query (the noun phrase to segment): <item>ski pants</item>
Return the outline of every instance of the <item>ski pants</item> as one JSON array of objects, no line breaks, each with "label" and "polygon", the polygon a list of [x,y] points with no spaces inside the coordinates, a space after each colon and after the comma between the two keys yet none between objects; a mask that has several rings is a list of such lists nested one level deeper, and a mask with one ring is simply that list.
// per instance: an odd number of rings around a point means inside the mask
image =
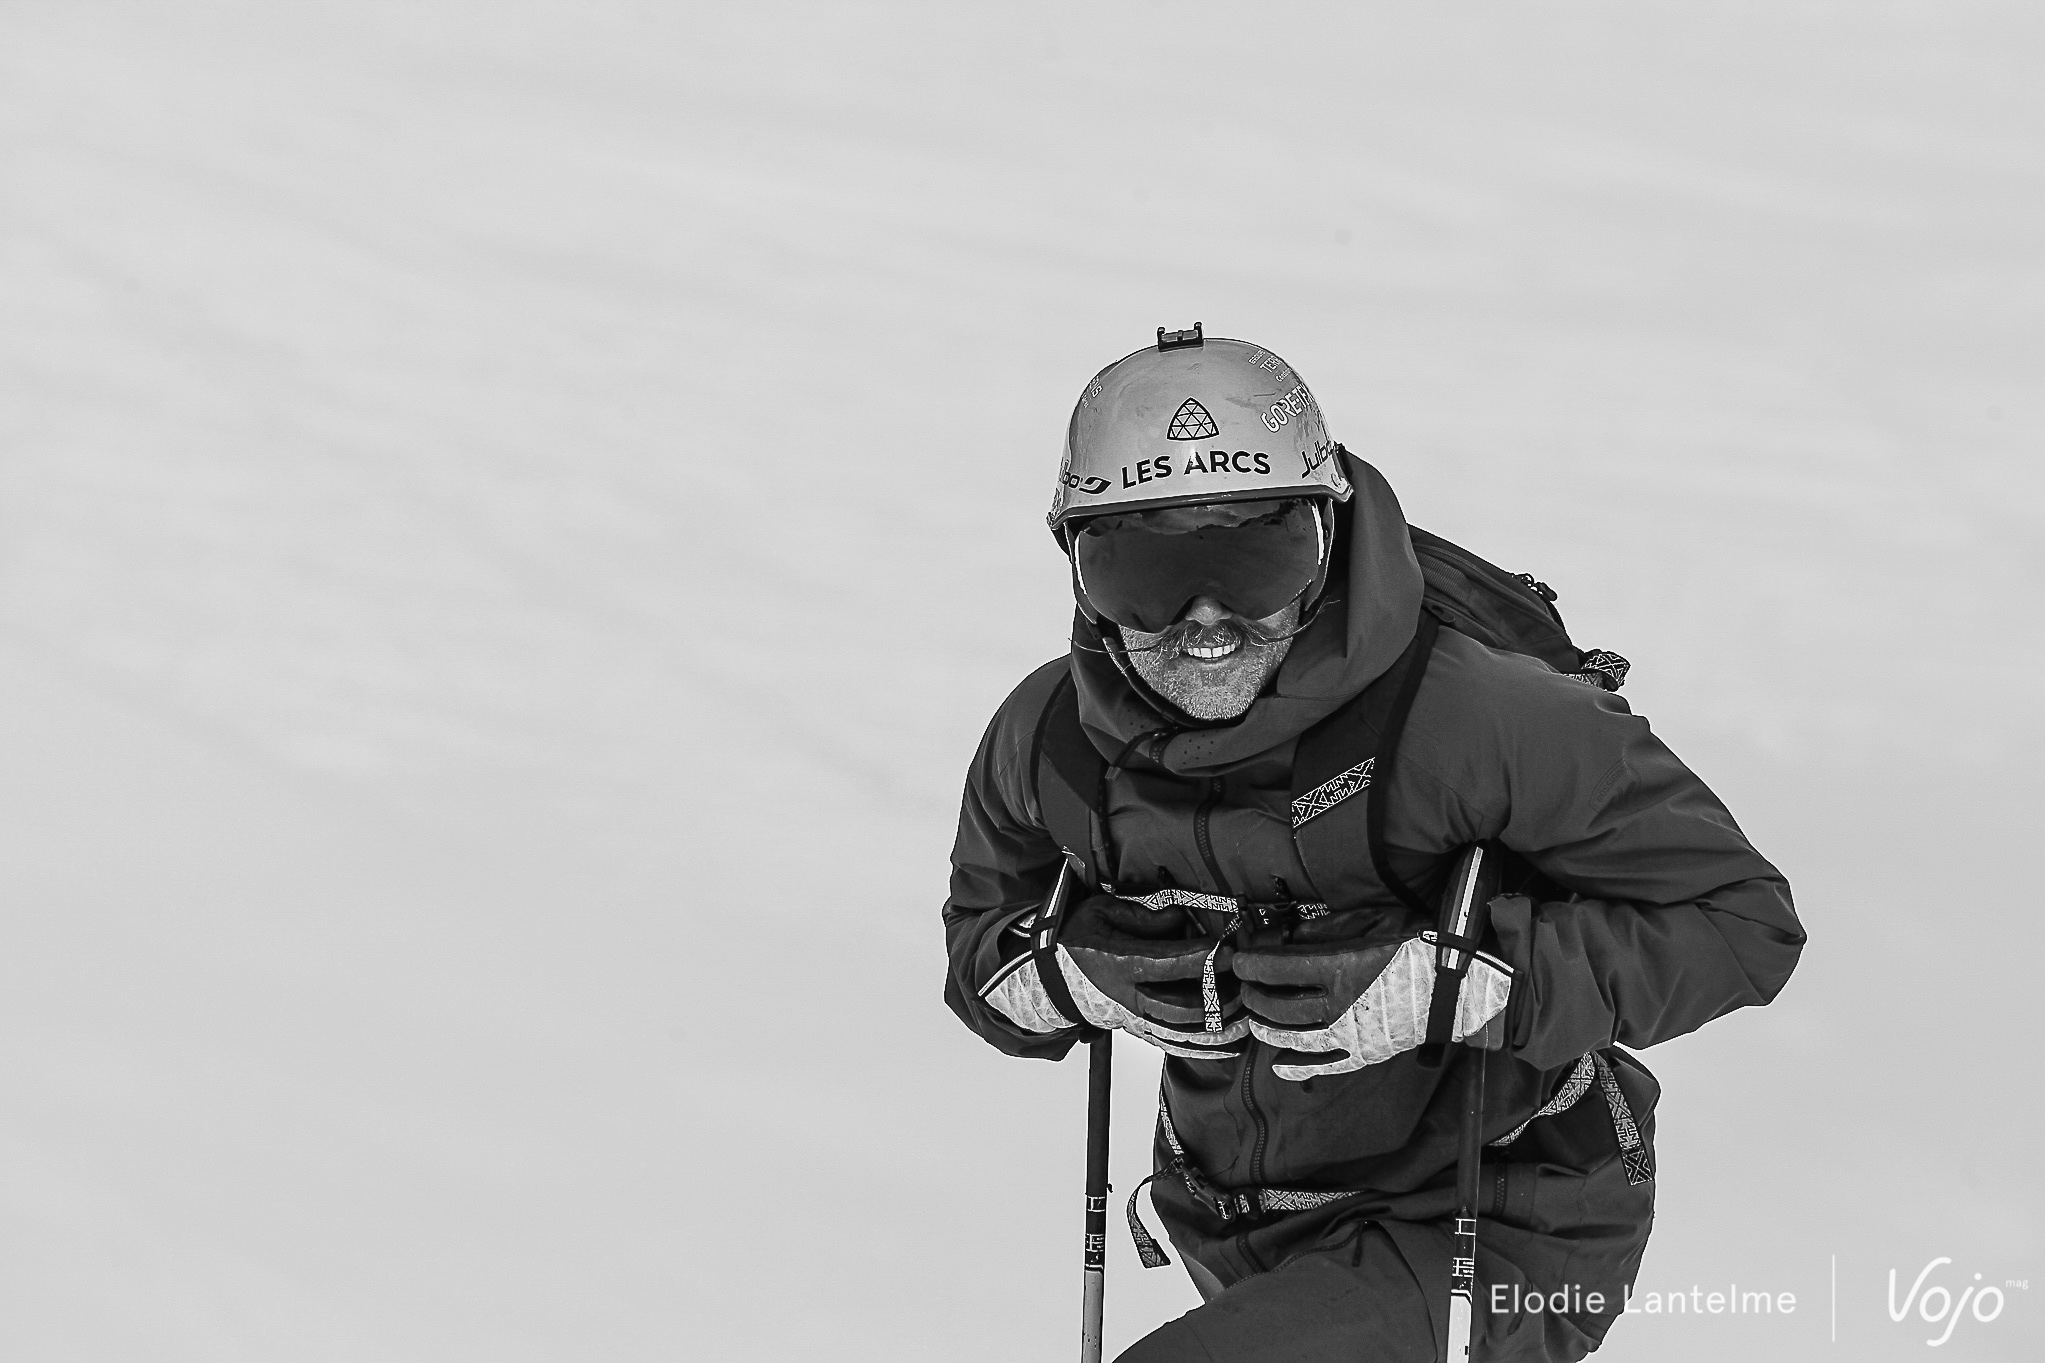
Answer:
[{"label": "ski pants", "polygon": [[[1396,1239],[1383,1224],[1364,1222],[1343,1243],[1302,1254],[1273,1271],[1246,1279],[1143,1338],[1119,1356],[1117,1363],[1436,1363],[1447,1339],[1449,1239],[1446,1227],[1398,1225]],[[1511,1268],[1485,1253],[1480,1239],[1474,1350],[1477,1363],[1574,1363],[1596,1347],[1621,1304],[1616,1292],[1594,1319],[1503,1308],[1514,1299]]]},{"label": "ski pants", "polygon": [[1273,1272],[1250,1278],[1148,1335],[1120,1355],[1117,1363],[1353,1363],[1434,1363],[1439,1354],[1429,1298],[1390,1236],[1379,1225],[1361,1225],[1349,1245],[1303,1255]]},{"label": "ski pants", "polygon": [[[1119,1355],[1122,1363],[1436,1363],[1448,1333],[1452,1187],[1400,1204],[1299,1214],[1285,1223],[1300,1227],[1289,1251],[1275,1267],[1225,1284],[1200,1258],[1217,1262],[1212,1239],[1204,1244],[1177,1227],[1173,1236],[1206,1303],[1153,1332]],[[1621,1310],[1651,1229],[1655,1184],[1627,1166],[1607,1104],[1594,1095],[1564,1113],[1535,1122],[1511,1150],[1485,1163],[1479,1185],[1489,1200],[1480,1207],[1474,1352],[1477,1363],[1573,1363],[1596,1349]],[[1647,1152],[1652,1150],[1656,1085],[1637,1060],[1613,1053]]]}]

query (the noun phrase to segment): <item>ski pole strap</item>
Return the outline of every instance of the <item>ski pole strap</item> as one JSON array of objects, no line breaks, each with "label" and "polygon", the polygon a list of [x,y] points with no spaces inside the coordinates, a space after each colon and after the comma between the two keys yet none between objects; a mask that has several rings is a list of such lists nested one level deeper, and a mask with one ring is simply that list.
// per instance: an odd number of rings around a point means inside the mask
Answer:
[{"label": "ski pole strap", "polygon": [[1438,1068],[1454,1035],[1462,986],[1488,926],[1489,907],[1482,890],[1488,849],[1480,843],[1469,848],[1458,860],[1432,939],[1435,949],[1436,970],[1424,1039],[1418,1054],[1419,1064],[1428,1069]]},{"label": "ski pole strap", "polygon": [[1090,1042],[1101,1034],[1101,1029],[1088,1025],[1071,992],[1062,970],[1056,943],[1078,879],[1068,858],[1061,862],[1058,876],[1046,901],[1036,914],[1030,940],[1030,951],[1037,968],[1040,984],[1056,1009],[1078,1027],[1080,1039]]},{"label": "ski pole strap", "polygon": [[1430,1069],[1439,1067],[1446,1048],[1452,1040],[1462,984],[1480,943],[1476,937],[1439,931],[1426,935],[1436,947],[1437,962],[1424,1040],[1418,1052],[1419,1064]]}]

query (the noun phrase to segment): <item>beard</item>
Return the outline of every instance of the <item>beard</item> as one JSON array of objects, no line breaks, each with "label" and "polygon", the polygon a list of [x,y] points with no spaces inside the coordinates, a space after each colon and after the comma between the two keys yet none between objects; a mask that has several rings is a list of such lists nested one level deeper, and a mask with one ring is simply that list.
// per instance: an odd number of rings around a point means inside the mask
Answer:
[{"label": "beard", "polygon": [[1188,716],[1203,721],[1230,720],[1244,715],[1278,670],[1288,653],[1301,613],[1297,601],[1273,615],[1257,621],[1230,615],[1206,625],[1187,618],[1154,635],[1123,626],[1121,633],[1130,666],[1153,691]]}]

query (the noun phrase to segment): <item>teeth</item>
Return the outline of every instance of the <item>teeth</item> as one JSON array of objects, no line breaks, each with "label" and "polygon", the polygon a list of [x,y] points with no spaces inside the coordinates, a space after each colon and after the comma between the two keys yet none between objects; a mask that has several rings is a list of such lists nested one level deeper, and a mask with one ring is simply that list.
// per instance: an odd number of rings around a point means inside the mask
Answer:
[{"label": "teeth", "polygon": [[1183,651],[1188,655],[1203,660],[1217,660],[1228,656],[1237,651],[1240,646],[1239,642],[1232,641],[1225,644],[1208,646],[1192,645],[1185,646]]}]

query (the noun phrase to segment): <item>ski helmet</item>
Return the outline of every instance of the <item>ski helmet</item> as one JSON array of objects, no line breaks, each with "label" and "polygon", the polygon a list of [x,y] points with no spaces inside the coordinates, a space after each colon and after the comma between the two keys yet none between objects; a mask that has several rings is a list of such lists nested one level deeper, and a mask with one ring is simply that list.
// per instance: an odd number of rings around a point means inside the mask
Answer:
[{"label": "ski helmet", "polygon": [[1189,332],[1158,331],[1158,342],[1103,368],[1087,385],[1071,417],[1048,522],[1063,542],[1068,522],[1103,514],[1217,502],[1313,496],[1347,500],[1352,491],[1316,401],[1298,374],[1276,354],[1241,340],[1204,337],[1199,323]]}]

